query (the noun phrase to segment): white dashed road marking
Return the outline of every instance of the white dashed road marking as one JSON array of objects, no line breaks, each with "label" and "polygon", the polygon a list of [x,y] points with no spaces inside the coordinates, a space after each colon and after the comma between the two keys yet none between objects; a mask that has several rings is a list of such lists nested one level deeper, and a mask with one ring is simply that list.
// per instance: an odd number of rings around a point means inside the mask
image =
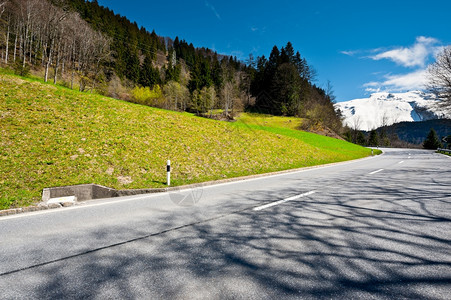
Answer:
[{"label": "white dashed road marking", "polygon": [[384,170],[385,169],[381,169],[374,171],[368,174],[371,175],[375,174]]},{"label": "white dashed road marking", "polygon": [[315,193],[315,191],[312,191],[298,195],[274,202],[264,205],[254,208],[252,209],[255,211],[259,211],[270,207],[284,203],[289,201],[298,199]]}]

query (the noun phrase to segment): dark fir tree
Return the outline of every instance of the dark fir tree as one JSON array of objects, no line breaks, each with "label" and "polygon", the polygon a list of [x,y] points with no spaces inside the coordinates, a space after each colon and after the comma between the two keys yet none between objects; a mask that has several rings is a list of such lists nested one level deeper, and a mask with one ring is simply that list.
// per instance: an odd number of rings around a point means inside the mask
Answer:
[{"label": "dark fir tree", "polygon": [[437,135],[436,131],[432,128],[431,127],[430,131],[423,144],[423,147],[426,149],[430,149],[434,150],[441,147],[441,143]]},{"label": "dark fir tree", "polygon": [[276,105],[275,110],[277,114],[298,116],[301,111],[301,79],[295,66],[289,63],[284,63],[278,67],[271,84],[271,93],[274,104]]},{"label": "dark fir tree", "polygon": [[360,145],[365,146],[366,144],[366,140],[365,136],[362,131],[359,131],[357,135],[355,143],[359,144]]},{"label": "dark fir tree", "polygon": [[165,70],[165,81],[166,83],[172,81],[180,82],[181,67],[179,63],[177,63],[176,54],[175,50],[171,49],[167,58],[168,60],[168,65],[166,69]]},{"label": "dark fir tree", "polygon": [[379,144],[379,140],[378,135],[376,130],[372,130],[370,133],[368,141],[368,145],[371,146],[378,146]]},{"label": "dark fir tree", "polygon": [[143,86],[147,86],[152,88],[155,84],[159,84],[161,82],[160,77],[160,75],[158,69],[153,67],[152,60],[149,56],[146,56],[143,64],[140,68],[139,75],[139,84]]}]

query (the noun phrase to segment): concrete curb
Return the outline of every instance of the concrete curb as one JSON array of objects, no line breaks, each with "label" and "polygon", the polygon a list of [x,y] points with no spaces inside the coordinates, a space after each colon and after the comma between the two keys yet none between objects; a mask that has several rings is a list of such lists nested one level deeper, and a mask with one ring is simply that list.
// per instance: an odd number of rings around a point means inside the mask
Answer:
[{"label": "concrete curb", "polygon": [[[82,204],[81,201],[128,196],[146,194],[161,193],[186,189],[202,187],[225,183],[242,181],[250,179],[267,177],[298,172],[313,169],[321,168],[373,158],[378,156],[372,156],[354,160],[338,162],[314,166],[286,170],[267,173],[244,176],[205,182],[186,185],[163,188],[142,189],[119,190],[95,184],[88,184],[47,188],[43,189],[42,202],[36,205],[20,208],[9,209],[5,210],[0,210],[0,217],[5,216],[9,216],[24,213],[66,207]],[[75,196],[78,202],[51,203],[47,205],[47,201],[54,198],[66,197],[69,196]]]},{"label": "concrete curb", "polygon": [[23,213],[39,211],[58,208],[65,207],[72,205],[74,204],[72,203],[68,203],[58,204],[60,203],[46,204],[42,203],[35,206],[30,206],[22,208],[17,208],[5,210],[0,210],[0,217],[5,216],[9,216]]}]

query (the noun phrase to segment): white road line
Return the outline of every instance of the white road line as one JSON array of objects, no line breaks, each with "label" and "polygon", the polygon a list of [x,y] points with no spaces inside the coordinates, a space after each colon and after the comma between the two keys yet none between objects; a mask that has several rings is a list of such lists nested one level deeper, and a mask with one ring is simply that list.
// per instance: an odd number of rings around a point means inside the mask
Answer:
[{"label": "white road line", "polygon": [[284,203],[289,201],[298,199],[315,193],[315,191],[311,191],[309,192],[291,197],[287,198],[283,200],[276,201],[268,204],[253,208],[254,211],[259,211],[270,207]]},{"label": "white road line", "polygon": [[401,161],[397,164],[401,164],[405,162],[404,161]]},{"label": "white road line", "polygon": [[[344,165],[358,163],[364,160],[373,159],[385,155],[384,151],[380,156],[372,156],[360,159],[348,161],[315,166],[302,168],[292,171],[288,170],[279,174],[267,175],[261,173],[259,177],[253,178],[234,178],[237,179],[230,182],[202,185],[195,187],[187,187],[176,191],[179,193],[190,191],[197,188],[206,189],[229,185],[240,184],[244,182],[248,182],[268,179],[278,177],[294,175],[321,169],[331,168]],[[163,192],[159,193],[154,193],[139,195],[137,195],[132,198],[129,196],[123,196],[124,200],[117,198],[112,198],[106,202],[96,203],[90,203],[89,199],[85,205],[80,205],[59,209],[41,210],[43,211],[32,212],[0,217],[0,221],[4,220],[28,217],[37,215],[54,213],[64,211],[82,209],[92,207],[107,205],[138,200],[166,195],[169,193],[167,192]],[[94,201],[99,199],[95,199]]]},{"label": "white road line", "polygon": [[368,174],[371,175],[375,174],[384,170],[385,169],[381,169],[374,171]]},{"label": "white road line", "polygon": [[[90,200],[84,201],[75,206],[58,208],[25,213],[21,213],[13,215],[6,216],[0,217],[0,222],[4,220],[16,219],[46,214],[61,212],[72,210],[84,209],[85,208],[95,207],[113,204],[133,201],[156,197],[160,196],[164,193],[151,193],[149,194],[144,194],[133,196],[123,196],[124,199],[116,198],[110,198],[113,199],[108,201],[97,203],[90,203],[89,204]],[[91,201],[100,200],[100,199],[96,199]]]},{"label": "white road line", "polygon": [[[277,177],[288,176],[322,169],[331,168],[338,166],[357,163],[364,160],[374,159],[385,155],[385,151],[381,155],[375,156],[371,156],[355,160],[333,163],[324,165],[320,165],[308,167],[300,168],[299,169],[282,171],[282,173],[269,175],[265,174],[259,174],[258,177],[252,178],[234,178],[237,179],[230,182],[203,185],[201,187],[202,189],[215,188],[213,187],[232,185],[241,183],[268,179]],[[189,188],[179,190],[178,192],[182,192],[191,190],[197,187],[187,187]]]}]

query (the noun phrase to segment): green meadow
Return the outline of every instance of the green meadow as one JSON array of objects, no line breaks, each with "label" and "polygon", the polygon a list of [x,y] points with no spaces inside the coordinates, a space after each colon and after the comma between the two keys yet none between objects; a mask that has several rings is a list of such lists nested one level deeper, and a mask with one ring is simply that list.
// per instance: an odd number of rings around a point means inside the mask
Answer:
[{"label": "green meadow", "polygon": [[2,137],[0,143],[0,209],[26,206],[40,201],[43,188],[76,184],[95,183],[119,189],[152,188],[164,187],[166,179],[166,162],[169,158],[172,163],[171,185],[180,185],[310,166],[360,158],[371,155],[371,150],[340,140],[296,130],[302,120],[298,119],[243,113],[236,122],[226,122],[197,117],[191,114],[163,110],[135,104],[93,94],[78,92],[62,87],[1,73],[0,78],[0,129]]}]

